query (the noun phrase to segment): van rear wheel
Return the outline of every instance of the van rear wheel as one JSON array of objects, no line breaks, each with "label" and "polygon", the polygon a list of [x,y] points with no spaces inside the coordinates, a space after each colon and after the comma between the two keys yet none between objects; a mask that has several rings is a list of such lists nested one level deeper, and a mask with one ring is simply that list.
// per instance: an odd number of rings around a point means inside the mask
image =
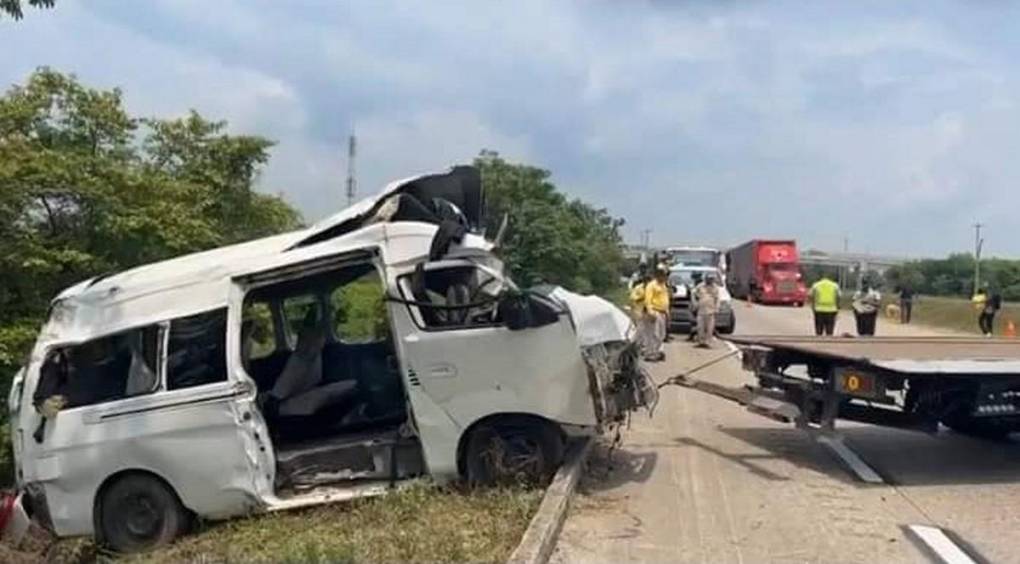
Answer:
[{"label": "van rear wheel", "polygon": [[147,551],[168,544],[186,530],[188,522],[188,514],[173,491],[164,483],[155,477],[142,474],[130,474],[119,479],[107,488],[101,498],[97,519],[97,533],[102,544],[119,553],[134,553]]},{"label": "van rear wheel", "polygon": [[532,484],[546,482],[557,469],[562,460],[564,449],[563,440],[558,430],[550,424],[524,420],[500,422],[484,425],[474,430],[468,440],[465,456],[465,463],[468,482],[473,485],[509,485],[523,483]]}]

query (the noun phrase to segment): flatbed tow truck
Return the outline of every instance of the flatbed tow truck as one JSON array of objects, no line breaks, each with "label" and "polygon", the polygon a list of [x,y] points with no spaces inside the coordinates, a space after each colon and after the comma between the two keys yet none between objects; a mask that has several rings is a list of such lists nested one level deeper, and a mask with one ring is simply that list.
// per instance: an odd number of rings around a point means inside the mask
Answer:
[{"label": "flatbed tow truck", "polygon": [[[842,337],[741,336],[725,338],[738,349],[660,384],[688,387],[744,405],[753,412],[802,428],[832,434],[837,419],[936,433],[940,424],[964,434],[997,440],[1020,430],[1020,340],[949,337]],[[693,378],[694,372],[740,353],[744,369],[754,374],[758,385],[732,388]]]}]

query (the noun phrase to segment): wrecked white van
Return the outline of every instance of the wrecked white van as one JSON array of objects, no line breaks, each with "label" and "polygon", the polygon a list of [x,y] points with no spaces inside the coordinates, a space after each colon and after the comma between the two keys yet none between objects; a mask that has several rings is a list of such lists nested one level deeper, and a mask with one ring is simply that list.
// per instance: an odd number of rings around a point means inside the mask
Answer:
[{"label": "wrecked white van", "polygon": [[9,397],[18,485],[25,512],[60,536],[91,535],[115,551],[142,551],[172,540],[195,516],[210,519],[317,504],[384,492],[401,481],[427,475],[440,482],[461,478],[478,483],[548,475],[557,465],[569,436],[595,433],[621,421],[630,410],[655,402],[655,392],[638,363],[627,317],[606,302],[557,289],[546,293],[519,290],[505,275],[491,243],[479,235],[483,202],[478,170],[458,166],[449,172],[392,183],[385,191],[309,229],[174,259],[83,282],[58,295],[28,363],[17,378]]}]

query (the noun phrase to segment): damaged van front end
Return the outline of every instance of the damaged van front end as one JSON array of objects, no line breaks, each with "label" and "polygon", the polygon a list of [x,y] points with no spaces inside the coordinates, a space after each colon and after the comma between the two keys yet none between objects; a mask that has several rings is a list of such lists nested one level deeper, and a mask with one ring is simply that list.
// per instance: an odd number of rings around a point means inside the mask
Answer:
[{"label": "damaged van front end", "polygon": [[564,305],[569,311],[576,330],[578,345],[587,368],[589,389],[600,433],[627,420],[632,412],[645,408],[650,416],[658,401],[658,390],[640,361],[640,348],[636,338],[636,329],[631,319],[613,304],[597,296],[585,296],[570,292],[562,288],[555,288],[549,295]]}]

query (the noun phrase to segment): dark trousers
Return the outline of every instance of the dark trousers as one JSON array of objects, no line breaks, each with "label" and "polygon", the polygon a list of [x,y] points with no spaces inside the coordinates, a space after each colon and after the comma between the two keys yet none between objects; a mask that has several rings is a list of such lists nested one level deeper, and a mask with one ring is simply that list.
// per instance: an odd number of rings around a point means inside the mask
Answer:
[{"label": "dark trousers", "polygon": [[900,320],[902,324],[908,324],[911,322],[912,314],[912,300],[900,300]]},{"label": "dark trousers", "polygon": [[877,312],[871,313],[861,313],[855,312],[855,318],[858,336],[872,336],[875,334],[875,330],[877,319]]},{"label": "dark trousers", "polygon": [[981,332],[986,335],[990,335],[993,333],[995,312],[987,312],[983,311],[980,315],[978,321]]},{"label": "dark trousers", "polygon": [[814,311],[814,317],[815,335],[820,336],[824,334],[831,337],[834,334],[837,312],[820,312]]}]

